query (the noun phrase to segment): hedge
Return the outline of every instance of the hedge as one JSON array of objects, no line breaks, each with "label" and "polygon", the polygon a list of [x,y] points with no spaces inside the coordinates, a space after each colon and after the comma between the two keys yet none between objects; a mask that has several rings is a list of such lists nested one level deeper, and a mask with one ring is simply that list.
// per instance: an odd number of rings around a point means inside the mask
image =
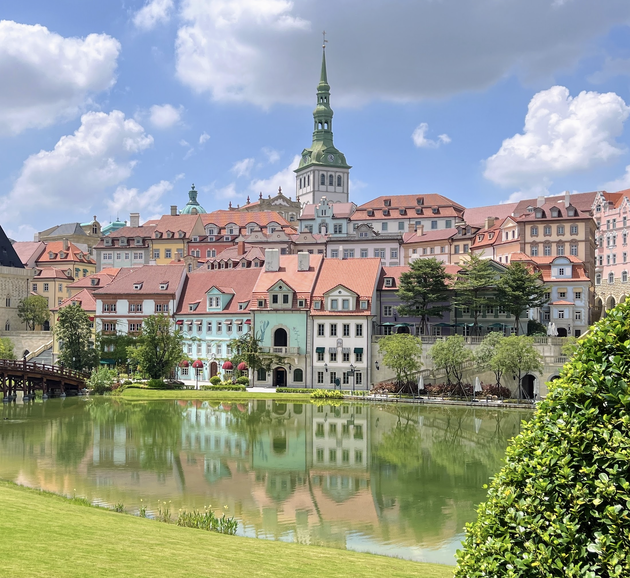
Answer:
[{"label": "hedge", "polygon": [[283,388],[278,388],[276,389],[276,393],[282,393],[303,394],[309,394],[313,393],[314,389],[300,388],[287,388],[281,387]]},{"label": "hedge", "polygon": [[235,391],[242,392],[246,391],[246,387],[241,385],[215,385],[203,386],[203,390],[212,391]]},{"label": "hedge", "polygon": [[490,484],[487,501],[479,506],[477,521],[467,526],[467,534],[462,550],[458,551],[458,566],[455,576],[459,578],[494,577],[570,577],[601,578],[630,576],[630,322],[630,300],[608,312],[608,316],[593,327],[562,371],[559,379],[549,384],[549,395],[539,406],[533,418],[508,447],[505,466]]}]

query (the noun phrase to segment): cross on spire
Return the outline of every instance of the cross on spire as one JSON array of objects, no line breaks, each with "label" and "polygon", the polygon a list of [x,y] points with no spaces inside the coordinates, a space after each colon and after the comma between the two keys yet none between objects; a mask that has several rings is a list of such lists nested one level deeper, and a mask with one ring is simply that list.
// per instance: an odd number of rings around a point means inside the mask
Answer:
[{"label": "cross on spire", "polygon": [[326,40],[326,32],[325,30],[322,32],[323,36],[323,43],[322,48],[325,49],[325,46],[327,42],[328,44],[328,40]]}]

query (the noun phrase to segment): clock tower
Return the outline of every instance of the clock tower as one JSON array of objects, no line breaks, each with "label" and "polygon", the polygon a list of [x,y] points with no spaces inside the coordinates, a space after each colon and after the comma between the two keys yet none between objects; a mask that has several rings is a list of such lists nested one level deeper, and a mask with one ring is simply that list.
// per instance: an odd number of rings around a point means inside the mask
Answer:
[{"label": "clock tower", "polygon": [[296,176],[296,197],[302,205],[319,203],[322,197],[326,197],[329,202],[349,202],[349,171],[351,166],[347,164],[345,157],[333,144],[333,133],[332,128],[333,112],[330,106],[330,87],[327,80],[325,49],[326,40],[324,40],[320,80],[317,89],[317,104],[313,112],[314,124],[313,140],[311,147],[303,150],[298,168],[295,170]]}]

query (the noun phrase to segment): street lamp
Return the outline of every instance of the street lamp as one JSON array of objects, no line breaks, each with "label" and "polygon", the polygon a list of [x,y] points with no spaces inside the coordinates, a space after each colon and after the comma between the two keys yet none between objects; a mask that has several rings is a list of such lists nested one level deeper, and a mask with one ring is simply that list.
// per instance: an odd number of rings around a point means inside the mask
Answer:
[{"label": "street lamp", "polygon": [[349,373],[351,374],[353,383],[352,384],[352,389],[354,395],[355,387],[355,370],[356,370],[355,366],[352,365],[354,364],[350,364],[350,368]]}]

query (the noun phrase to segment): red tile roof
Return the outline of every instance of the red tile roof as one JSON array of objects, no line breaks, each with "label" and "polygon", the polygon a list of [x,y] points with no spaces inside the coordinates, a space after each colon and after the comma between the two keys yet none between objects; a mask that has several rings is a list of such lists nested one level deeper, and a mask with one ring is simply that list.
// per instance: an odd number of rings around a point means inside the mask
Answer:
[{"label": "red tile roof", "polygon": [[[570,195],[570,203],[580,211],[590,211],[598,192],[588,192],[586,193],[576,193]],[[535,208],[537,205],[537,198],[522,200],[518,203],[514,211],[514,214],[519,216],[527,213],[527,208],[530,206]],[[545,197],[545,204],[553,204],[559,207],[564,208],[565,195],[557,195],[557,196]]]},{"label": "red tile roof", "polygon": [[309,255],[310,259],[309,271],[297,271],[297,265],[298,255],[280,255],[280,265],[279,270],[274,272],[263,270],[254,289],[254,293],[266,294],[271,287],[279,281],[282,280],[292,288],[296,293],[311,293],[314,287],[323,259],[323,255]]},{"label": "red tile roof", "polygon": [[322,265],[318,279],[312,297],[322,297],[329,291],[340,285],[355,293],[361,298],[371,298],[373,294],[379,278],[382,261],[378,258],[364,258],[362,259],[325,259]]},{"label": "red tile roof", "polygon": [[[94,292],[96,297],[108,295],[121,296],[131,294],[162,294],[171,296],[176,293],[181,282],[183,282],[185,267],[184,263],[170,265],[147,265],[133,270],[128,274],[118,277],[107,286]],[[160,285],[167,282],[169,287],[165,290],[160,290]],[[134,285],[142,283],[142,288],[138,290],[134,289]]]},{"label": "red tile roof", "polygon": [[75,296],[65,299],[59,306],[51,308],[52,311],[56,311],[61,309],[76,302],[77,302],[84,311],[89,312],[96,312],[96,301],[93,296],[92,293],[85,289],[76,294]]},{"label": "red tile roof", "polygon": [[[339,218],[348,218],[355,212],[356,208],[355,203],[350,202],[346,203],[330,203],[334,217]],[[315,208],[319,206],[314,204],[309,203],[304,207],[300,216],[300,220],[309,219],[315,219]]]},{"label": "red tile roof", "polygon": [[486,218],[493,217],[498,220],[502,220],[507,217],[512,215],[517,206],[517,203],[507,203],[503,204],[480,207],[467,208],[464,212],[464,219],[467,224],[481,227],[485,225]]},{"label": "red tile roof", "polygon": [[[102,288],[112,282],[119,274],[122,275],[126,274],[132,270],[129,267],[124,270],[120,268],[106,268],[97,273],[92,274],[82,278],[69,285],[70,289],[81,288],[90,289],[94,290]],[[93,284],[93,279],[96,279],[97,283]]]},{"label": "red tile roof", "polygon": [[24,265],[30,264],[34,267],[35,262],[45,249],[46,245],[44,242],[38,241],[33,242],[16,242],[12,245],[21,261]]},{"label": "red tile roof", "polygon": [[[95,265],[95,261],[91,258],[89,254],[78,248],[75,244],[68,242],[68,248],[64,249],[64,241],[51,241],[46,244],[46,248],[37,260],[37,264],[55,263],[58,264],[82,263]],[[60,252],[65,252],[65,258],[60,258]],[[48,256],[52,252],[52,257]]]},{"label": "red tile roof", "polygon": [[448,240],[457,234],[458,230],[455,228],[447,228],[449,229],[434,230],[430,230],[419,236],[416,231],[403,234],[403,243],[406,244],[428,242]]},{"label": "red tile roof", "polygon": [[217,211],[205,214],[202,214],[201,217],[204,227],[211,224],[217,225],[218,227],[223,228],[228,224],[233,223],[241,228],[245,227],[249,224],[254,223],[261,227],[265,227],[272,222],[278,223],[282,227],[291,227],[290,223],[287,221],[275,211],[258,211],[252,212],[230,211]]},{"label": "red tile roof", "polygon": [[218,313],[222,314],[231,313],[249,313],[249,303],[246,310],[239,310],[239,303],[252,300],[253,290],[262,271],[260,268],[248,269],[198,270],[188,274],[177,309],[177,314],[187,314],[196,315],[213,313],[206,311],[205,306],[201,305],[199,311],[189,312],[188,305],[196,302],[205,303],[207,291],[214,287],[225,293],[234,295],[227,307]]},{"label": "red tile roof", "polygon": [[51,267],[43,267],[38,269],[35,275],[34,280],[47,279],[54,279],[71,280],[74,278],[72,276],[68,276],[64,270]]},{"label": "red tile roof", "polygon": [[[163,235],[168,231],[175,233],[182,230],[186,235],[186,237],[190,237],[195,227],[199,220],[199,215],[180,215],[174,216],[170,215],[166,215],[161,217],[155,226],[155,231],[162,233]],[[142,228],[146,228],[147,224],[146,222]]]}]

